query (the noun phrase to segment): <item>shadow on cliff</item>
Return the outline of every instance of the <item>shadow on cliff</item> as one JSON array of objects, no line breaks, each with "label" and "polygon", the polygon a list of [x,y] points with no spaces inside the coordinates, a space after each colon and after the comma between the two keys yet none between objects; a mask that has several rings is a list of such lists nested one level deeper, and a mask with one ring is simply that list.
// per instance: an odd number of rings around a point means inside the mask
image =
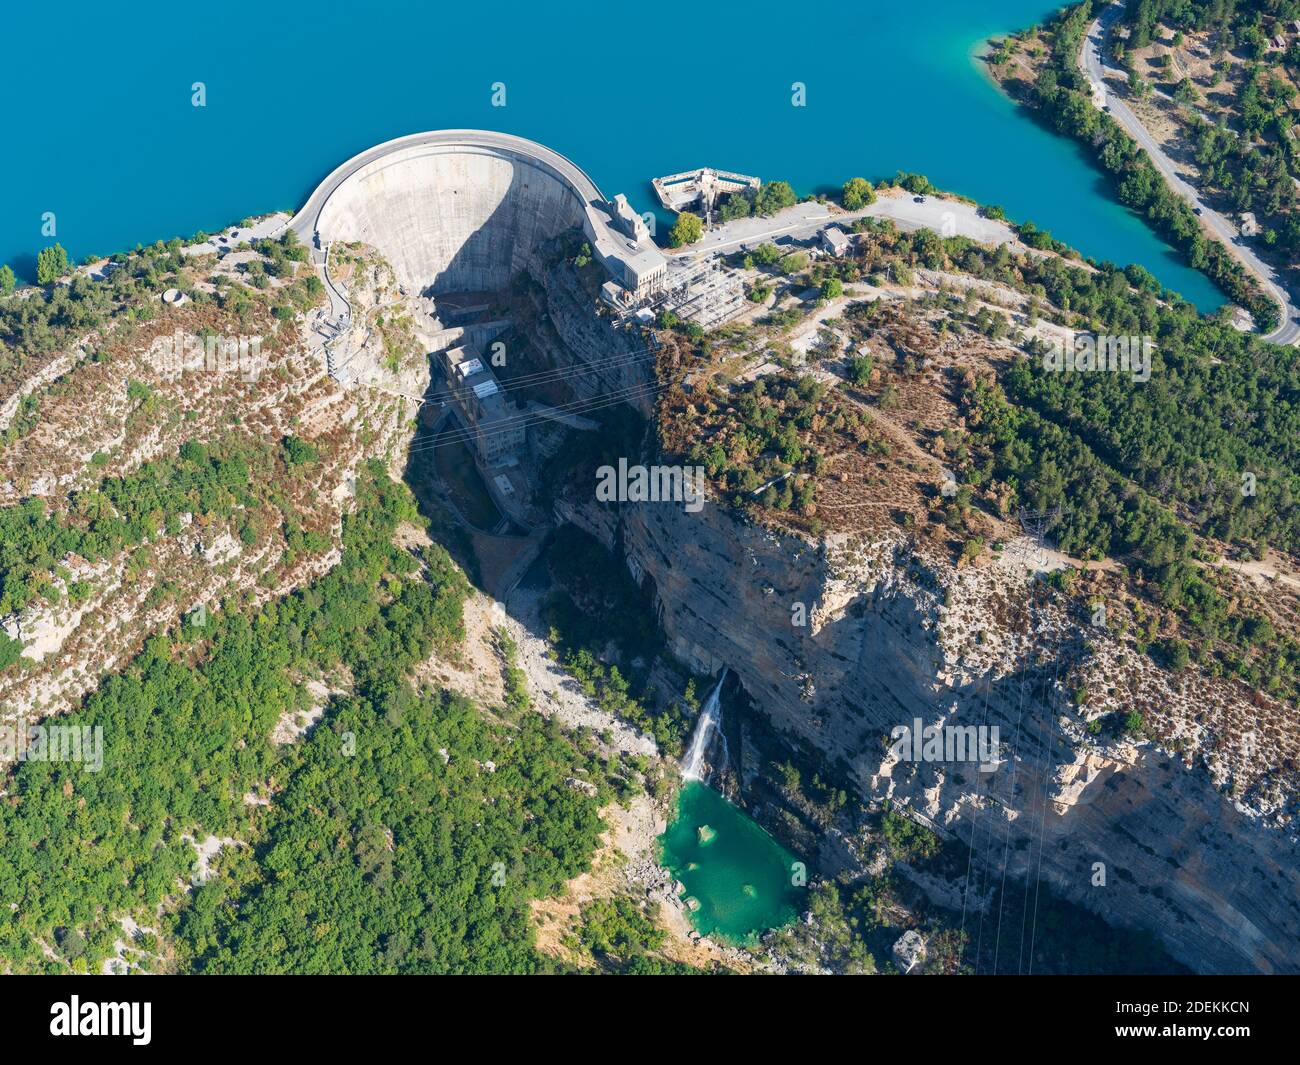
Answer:
[{"label": "shadow on cliff", "polygon": [[[845,775],[867,794],[879,789],[872,784],[887,756],[895,729],[944,725],[998,728],[1004,759],[1013,743],[1019,757],[1041,760],[1052,737],[1044,722],[1053,720],[1053,680],[1082,649],[1078,641],[1055,644],[1032,665],[1021,647],[1011,661],[1000,664],[1001,676],[983,675],[954,684],[940,676],[945,667],[931,624],[911,596],[880,587],[851,601],[840,615],[816,632],[784,646],[796,661],[815,659],[819,665],[814,694],[803,700],[809,711],[800,721],[788,722],[796,732],[834,757]],[[972,775],[977,768],[926,761],[898,763],[892,778],[898,783],[917,775],[926,787],[933,787],[941,770],[947,777]],[[828,672],[828,662],[840,667]]]},{"label": "shadow on cliff", "polygon": [[[1059,683],[1085,654],[1086,621],[1062,628],[1043,625],[1037,615],[1012,627],[1019,632],[1052,632],[1021,645],[995,676],[986,674],[955,685],[941,681],[935,641],[911,598],[878,591],[851,604],[844,616],[816,635],[845,666],[826,703],[816,703],[835,739],[834,753],[864,794],[906,805],[970,850],[963,898],[977,907],[989,943],[971,944],[981,971],[1020,971],[1034,935],[1033,899],[1050,892],[1133,933],[1154,933],[1175,958],[1204,972],[1291,971],[1300,958],[1294,935],[1272,937],[1266,932],[1300,926],[1300,879],[1289,844],[1223,799],[1205,772],[1151,746],[1129,747],[1127,756],[1109,744],[1084,744],[1062,726],[1077,717]],[[973,762],[895,760],[889,753],[891,729],[914,726],[919,717],[922,727],[938,724],[999,728],[999,758],[996,770],[988,774]],[[1125,937],[1151,971],[1169,971],[1170,960],[1140,935]],[[1235,841],[1237,858],[1225,862],[1211,841]],[[1051,920],[1080,926],[1057,901],[1050,903]],[[1062,770],[1082,773],[1083,787],[1066,792]]]},{"label": "shadow on cliff", "polygon": [[[443,270],[422,288],[421,295],[434,297],[455,292],[487,292],[505,289],[539,245],[562,232],[583,225],[582,200],[559,179],[542,173],[526,165],[514,164],[509,189],[487,220],[464,241]],[[550,182],[554,188],[543,193],[537,183]],[[555,207],[555,216],[545,217],[544,207]]]},{"label": "shadow on cliff", "polygon": [[[582,223],[581,200],[560,180],[521,163],[512,165],[510,186],[489,217],[461,244],[444,269],[421,287],[420,294],[429,298],[459,293],[493,293],[506,290],[542,243]],[[402,478],[413,491],[434,538],[446,547],[477,587],[492,596],[503,595],[529,563],[534,554],[498,566],[499,542],[524,541],[524,537],[490,536],[472,528],[442,494],[434,463],[437,428],[420,421]],[[450,385],[442,373],[437,357],[430,354],[430,377],[424,396],[424,410],[441,408],[447,400]],[[491,541],[487,549],[493,558],[481,559],[476,541]],[[525,418],[521,398],[509,416]],[[533,183],[549,183],[551,188],[539,188]]]}]

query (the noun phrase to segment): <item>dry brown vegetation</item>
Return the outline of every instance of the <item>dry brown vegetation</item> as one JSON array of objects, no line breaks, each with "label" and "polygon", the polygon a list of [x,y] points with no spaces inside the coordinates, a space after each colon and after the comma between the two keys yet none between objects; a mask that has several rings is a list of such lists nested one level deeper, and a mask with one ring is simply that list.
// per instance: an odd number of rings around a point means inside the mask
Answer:
[{"label": "dry brown vegetation", "polygon": [[[25,377],[10,381],[10,397],[29,391],[40,400],[21,431],[0,448],[0,503],[9,506],[39,496],[48,515],[74,525],[86,523],[85,502],[105,478],[129,476],[147,463],[173,461],[184,443],[193,440],[244,459],[250,473],[230,514],[200,512],[183,485],[158,499],[158,533],[95,562],[69,555],[49,576],[48,590],[11,621],[27,649],[19,664],[0,675],[0,700],[27,714],[65,709],[138,650],[147,636],[202,605],[209,611],[278,597],[329,568],[337,557],[341,516],[357,464],[370,454],[383,452],[394,423],[388,412],[345,394],[325,376],[321,359],[309,349],[307,322],[272,318],[270,305],[287,282],[272,278],[265,294],[251,289],[248,302],[188,301],[180,305],[138,301],[130,315],[85,334],[72,352],[27,360]],[[260,363],[180,368],[155,348],[155,341],[181,336],[261,337]],[[286,469],[280,442],[292,436],[313,448],[313,461]],[[179,281],[200,286],[193,278],[213,276],[213,259],[201,256]]]}]

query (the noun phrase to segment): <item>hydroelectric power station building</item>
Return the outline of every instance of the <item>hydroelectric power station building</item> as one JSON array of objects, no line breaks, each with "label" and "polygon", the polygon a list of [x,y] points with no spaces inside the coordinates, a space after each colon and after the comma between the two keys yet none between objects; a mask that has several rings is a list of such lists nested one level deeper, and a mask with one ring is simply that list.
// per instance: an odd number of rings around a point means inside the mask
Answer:
[{"label": "hydroelectric power station building", "polygon": [[460,346],[441,353],[456,412],[466,429],[479,459],[487,467],[495,466],[517,454],[525,445],[525,419],[520,411],[512,410],[495,375],[480,357],[471,354]]}]

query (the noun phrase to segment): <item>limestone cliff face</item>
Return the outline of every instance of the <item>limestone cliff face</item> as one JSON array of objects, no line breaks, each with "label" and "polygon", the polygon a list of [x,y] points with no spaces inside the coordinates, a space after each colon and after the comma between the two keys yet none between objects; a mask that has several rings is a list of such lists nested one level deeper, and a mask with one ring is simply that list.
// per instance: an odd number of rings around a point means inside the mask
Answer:
[{"label": "limestone cliff face", "polygon": [[[1177,959],[1202,972],[1300,970],[1300,874],[1294,825],[1276,806],[1269,815],[1224,795],[1202,757],[1164,754],[1149,744],[1096,740],[1064,692],[1067,671],[1088,671],[1119,653],[1114,637],[1090,633],[1012,551],[990,566],[957,570],[948,561],[919,558],[903,540],[811,542],[744,522],[716,503],[693,515],[672,504],[606,506],[579,500],[560,512],[624,553],[633,574],[653,585],[665,630],[677,655],[701,670],[730,667],[774,730],[821,753],[868,800],[888,799],[973,847],[972,899],[1002,881],[1033,888],[1039,876],[1060,894],[1117,923],[1153,930]],[[999,727],[1001,756],[995,770],[984,773],[974,761],[905,761],[889,750],[891,729],[922,723]],[[1001,931],[1013,954],[1022,939],[1020,912]],[[1226,697],[1208,689],[1189,695],[1189,703]]]},{"label": "limestone cliff face", "polygon": [[530,292],[543,323],[532,338],[548,365],[572,370],[563,380],[578,400],[593,400],[592,409],[601,409],[612,401],[627,403],[648,418],[653,411],[653,355],[638,331],[616,327],[609,318],[595,314],[596,299],[584,289],[580,276],[565,262],[553,262],[548,266],[536,260],[530,263],[530,274],[538,283]]}]

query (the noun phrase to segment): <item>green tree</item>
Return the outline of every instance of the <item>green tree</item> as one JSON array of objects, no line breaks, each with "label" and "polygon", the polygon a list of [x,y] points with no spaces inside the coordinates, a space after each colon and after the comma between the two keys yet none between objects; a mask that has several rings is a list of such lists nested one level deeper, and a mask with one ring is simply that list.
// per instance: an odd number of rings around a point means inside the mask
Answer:
[{"label": "green tree", "polygon": [[901,171],[896,176],[895,183],[911,193],[925,195],[937,190],[924,175]]},{"label": "green tree", "polygon": [[44,285],[50,284],[66,273],[69,267],[69,262],[66,250],[58,243],[53,246],[42,250],[38,253],[37,262],[37,279],[39,284]]},{"label": "green tree", "polygon": [[7,264],[0,268],[0,295],[8,295],[12,293],[16,286],[16,278],[14,272]]},{"label": "green tree", "polygon": [[856,210],[875,202],[875,194],[872,185],[862,177],[854,177],[844,184],[842,194],[842,205],[849,210]]},{"label": "green tree", "polygon": [[698,241],[703,235],[703,224],[700,218],[692,212],[684,211],[678,217],[671,229],[669,235],[669,242],[672,247],[680,247]]},{"label": "green tree", "polygon": [[1190,650],[1186,642],[1177,638],[1171,638],[1161,642],[1158,646],[1159,653],[1165,666],[1170,670],[1176,672],[1186,667],[1190,659]]},{"label": "green tree", "polygon": [[784,181],[776,181],[763,184],[756,195],[754,205],[755,213],[765,216],[770,216],[785,208],[792,206],[797,202],[797,198],[791,185]]},{"label": "green tree", "polygon": [[318,456],[317,449],[310,444],[295,436],[290,435],[284,437],[282,442],[286,461],[292,467],[316,461]]},{"label": "green tree", "polygon": [[22,643],[11,638],[4,632],[0,630],[0,672],[1,672],[18,662],[22,649]]},{"label": "green tree", "polygon": [[753,210],[753,198],[748,189],[729,195],[722,203],[719,212],[719,218],[723,222],[749,216]]},{"label": "green tree", "polygon": [[854,384],[861,385],[868,383],[873,369],[873,358],[870,354],[855,356],[849,361],[849,377]]}]

